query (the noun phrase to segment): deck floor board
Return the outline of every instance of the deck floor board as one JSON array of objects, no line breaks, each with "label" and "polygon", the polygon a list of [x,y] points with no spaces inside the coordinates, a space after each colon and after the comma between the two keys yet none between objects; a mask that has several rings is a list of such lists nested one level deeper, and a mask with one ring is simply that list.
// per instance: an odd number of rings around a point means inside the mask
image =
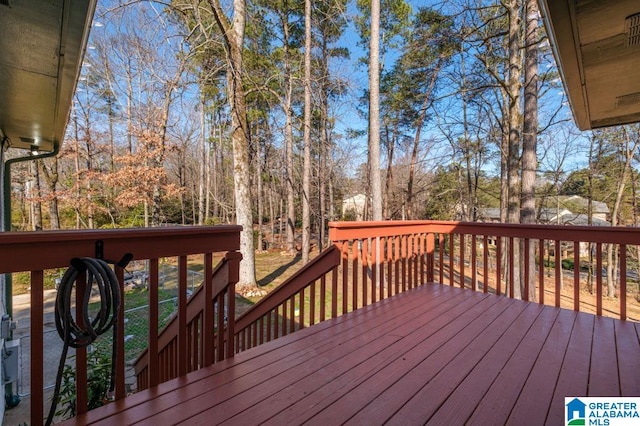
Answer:
[{"label": "deck floor board", "polygon": [[156,426],[171,424],[316,424],[324,426],[331,424],[505,424],[556,424],[564,418],[564,396],[609,395],[637,396],[640,392],[640,328],[637,323],[624,322],[437,284],[427,284],[340,317],[312,326],[243,352],[229,359],[100,408],[71,420],[67,424],[150,424]]}]

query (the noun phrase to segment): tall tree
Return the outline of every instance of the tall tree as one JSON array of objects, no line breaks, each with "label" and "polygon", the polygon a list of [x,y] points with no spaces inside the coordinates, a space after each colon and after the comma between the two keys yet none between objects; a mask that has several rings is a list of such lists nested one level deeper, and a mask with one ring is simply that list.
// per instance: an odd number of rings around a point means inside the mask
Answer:
[{"label": "tall tree", "polygon": [[250,198],[250,183],[249,154],[250,136],[247,118],[245,95],[243,84],[244,72],[243,57],[244,37],[246,17],[246,0],[233,0],[233,16],[230,20],[225,14],[218,0],[210,0],[209,4],[212,10],[217,26],[223,37],[227,63],[227,92],[232,119],[232,136],[234,167],[234,191],[236,207],[236,222],[243,227],[240,238],[240,247],[243,258],[240,268],[240,287],[257,287],[255,272],[255,256],[253,234],[252,208]]},{"label": "tall tree", "polygon": [[380,108],[379,104],[380,100],[379,91],[380,84],[379,80],[380,76],[380,0],[371,0],[371,29],[369,55],[369,135],[368,139],[369,151],[369,173],[372,202],[372,220],[377,221],[382,220],[382,193],[380,165]]},{"label": "tall tree", "polygon": [[[244,58],[243,54],[247,8],[246,0],[233,0],[232,17],[227,16],[220,0],[210,0],[205,3],[194,2],[176,2],[175,6],[184,11],[187,18],[187,24],[196,36],[197,40],[204,49],[210,52],[219,52],[218,46],[221,41],[224,53],[224,67],[226,78],[227,99],[231,117],[231,139],[233,148],[234,190],[236,222],[243,227],[240,237],[240,248],[243,258],[240,268],[240,278],[238,286],[241,291],[255,291],[257,287],[255,272],[255,256],[253,236],[253,223],[250,184],[250,168],[249,155],[251,139],[247,118],[247,108],[244,81]],[[216,68],[210,70],[212,75],[218,72],[217,64],[211,64]],[[218,30],[214,33],[210,32],[212,27]],[[209,62],[202,65],[207,66]]]},{"label": "tall tree", "polygon": [[311,101],[311,58],[312,36],[311,25],[312,27],[311,15],[312,13],[311,0],[305,0],[305,40],[304,63],[304,122],[303,137],[304,151],[302,203],[303,205],[302,228],[302,259],[304,265],[309,261],[311,231],[310,208],[311,153]]},{"label": "tall tree", "polygon": [[[536,223],[536,204],[535,187],[537,163],[536,151],[538,127],[538,42],[539,17],[537,0],[526,0],[525,45],[524,92],[523,148],[522,157],[522,207],[520,213],[520,223]],[[529,282],[529,300],[536,300],[535,284],[535,266],[534,261],[535,247],[531,242],[524,259],[528,264],[525,270],[529,270],[529,277],[525,277]],[[525,291],[523,281],[521,291]],[[523,244],[522,249],[524,254],[525,248]]]}]

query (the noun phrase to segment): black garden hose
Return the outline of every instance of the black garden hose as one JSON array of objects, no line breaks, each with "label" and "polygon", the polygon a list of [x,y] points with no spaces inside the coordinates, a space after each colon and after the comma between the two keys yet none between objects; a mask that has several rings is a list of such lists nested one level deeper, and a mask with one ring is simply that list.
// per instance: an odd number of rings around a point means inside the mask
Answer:
[{"label": "black garden hose", "polygon": [[[86,347],[93,343],[97,337],[112,328],[113,335],[112,356],[109,396],[113,394],[115,383],[115,377],[117,346],[117,316],[121,301],[120,285],[114,272],[107,262],[101,259],[88,258],[75,258],[70,261],[71,265],[62,277],[56,297],[55,312],[55,322],[58,333],[64,343],[56,380],[56,384],[46,425],[51,425],[56,411],[64,368],[69,347],[76,348]],[[72,309],[73,303],[71,299],[73,288],[78,277],[86,271],[87,275],[86,280],[87,285],[84,294],[84,299],[77,302],[82,304],[82,328],[76,321],[76,316]],[[100,308],[93,319],[89,315],[89,303],[95,284],[100,295]]]}]

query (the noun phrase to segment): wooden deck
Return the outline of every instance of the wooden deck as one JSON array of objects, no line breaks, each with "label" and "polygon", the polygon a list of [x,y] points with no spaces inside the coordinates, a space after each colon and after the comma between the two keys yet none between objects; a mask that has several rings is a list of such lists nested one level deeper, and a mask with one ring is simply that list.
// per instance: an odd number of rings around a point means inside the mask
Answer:
[{"label": "wooden deck", "polygon": [[437,425],[480,424],[561,424],[564,420],[564,396],[640,396],[640,324],[622,321],[435,284],[428,284],[335,319],[324,322],[238,354],[233,358],[160,385],[75,418],[67,424],[150,424],[156,426],[180,423],[192,425],[231,424],[315,424],[319,425],[352,424],[433,424]]}]

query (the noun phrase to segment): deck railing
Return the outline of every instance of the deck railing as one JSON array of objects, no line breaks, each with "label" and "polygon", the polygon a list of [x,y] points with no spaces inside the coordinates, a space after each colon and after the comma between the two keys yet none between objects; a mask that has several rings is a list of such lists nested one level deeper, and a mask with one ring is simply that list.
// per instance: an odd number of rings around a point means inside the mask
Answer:
[{"label": "deck railing", "polygon": [[[358,283],[365,304],[375,300],[377,296],[426,281],[458,286],[537,302],[616,318],[640,321],[640,288],[638,284],[640,229],[633,227],[602,227],[502,224],[426,221],[390,222],[343,222],[330,224],[330,239],[342,249],[344,259],[351,256],[354,272],[357,264],[370,271],[369,283],[371,287],[368,296],[366,285]],[[607,287],[609,274],[612,282]]]},{"label": "deck railing", "polygon": [[[71,258],[98,257],[117,263],[127,253],[131,253],[134,260],[147,260],[149,269],[148,286],[149,321],[148,326],[148,347],[151,354],[145,376],[151,385],[158,383],[167,369],[174,370],[175,375],[180,375],[233,354],[233,348],[224,347],[218,340],[233,340],[217,337],[214,329],[216,312],[233,312],[234,297],[225,297],[225,294],[234,294],[234,286],[238,278],[240,226],[217,226],[213,227],[185,227],[123,230],[61,231],[0,234],[0,273],[30,272],[30,406],[31,414],[29,424],[34,425],[42,424],[50,402],[44,400],[43,382],[44,344],[44,308],[43,299],[45,274],[47,270],[69,267]],[[159,261],[164,258],[173,258],[177,264],[177,312],[174,323],[175,333],[174,343],[158,341]],[[199,309],[187,309],[187,273],[188,263],[194,255],[198,255],[199,263],[204,265],[204,284],[201,291],[212,301],[216,295],[219,304],[200,303]],[[79,348],[75,350],[76,414],[87,412],[87,350]],[[126,397],[124,342],[124,303],[118,313],[118,350],[115,389],[115,400]],[[226,258],[214,280],[213,267],[213,256]],[[124,269],[114,267],[122,292],[124,289]],[[78,277],[75,294],[81,295],[84,278]],[[229,315],[228,330],[233,331],[234,315]]]},{"label": "deck railing", "polygon": [[[149,260],[149,324],[148,349],[137,360],[138,388],[150,387],[300,329],[338,316],[431,282],[489,292],[622,319],[640,320],[640,298],[638,286],[640,232],[637,228],[586,227],[468,223],[427,221],[389,221],[385,222],[342,222],[330,224],[331,246],[239,318],[234,317],[234,285],[238,278],[240,228],[235,226],[107,231],[72,231],[0,234],[0,273],[29,271],[31,278],[31,424],[41,424],[45,407],[42,388],[43,360],[43,286],[45,269],[68,267],[71,258],[96,256],[96,242],[100,242],[104,258],[116,261],[130,251],[136,260]],[[158,328],[159,258],[175,257],[178,268],[178,312],[160,334]],[[204,285],[187,301],[187,277],[188,255],[201,254],[204,267]],[[77,412],[86,411],[87,352],[79,348],[76,353]],[[123,398],[126,393],[124,356],[119,352],[115,398]],[[606,295],[607,274],[613,273],[615,294]],[[124,338],[122,309],[119,314],[120,340]],[[124,270],[115,268],[122,287]],[[213,256],[223,259],[214,271]]]},{"label": "deck railing", "polygon": [[[638,258],[632,259],[632,252],[637,255],[640,242],[640,230],[635,228],[587,227],[532,225],[515,225],[427,221],[386,221],[382,222],[331,222],[329,236],[333,245],[239,318],[236,323],[235,351],[239,352],[285,335],[297,330],[360,308],[429,282],[433,282],[518,298],[616,318],[640,321],[640,293],[637,273],[628,267],[632,262],[638,269]],[[615,296],[607,297],[605,293],[605,255],[609,250],[616,264]],[[629,278],[633,278],[634,286],[629,286]]]}]

